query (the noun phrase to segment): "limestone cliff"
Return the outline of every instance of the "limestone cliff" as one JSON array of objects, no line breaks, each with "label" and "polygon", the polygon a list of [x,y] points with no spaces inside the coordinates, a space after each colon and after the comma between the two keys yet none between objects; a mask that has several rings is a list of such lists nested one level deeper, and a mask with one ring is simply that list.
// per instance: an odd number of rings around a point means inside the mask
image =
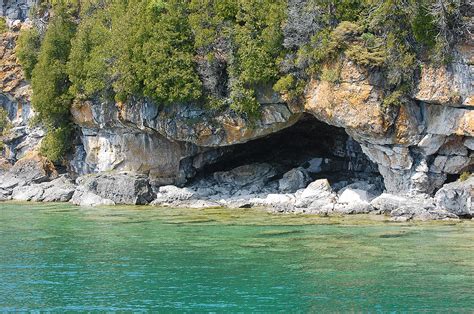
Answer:
[{"label": "limestone cliff", "polygon": [[[309,83],[300,102],[286,103],[279,95],[265,87],[259,88],[258,99],[262,105],[261,116],[252,119],[228,109],[217,111],[190,105],[175,105],[164,107],[143,99],[132,99],[124,103],[84,101],[74,103],[71,112],[76,127],[77,141],[66,167],[73,177],[99,173],[127,172],[131,177],[138,175],[143,186],[142,174],[149,179],[154,191],[165,184],[182,185],[191,182],[196,175],[203,176],[206,171],[219,170],[216,164],[233,162],[232,156],[242,156],[245,151],[254,152],[252,161],[259,156],[272,154],[272,148],[263,144],[274,135],[298,125],[298,133],[317,140],[331,148],[313,156],[305,147],[319,144],[312,142],[303,142],[303,137],[282,136],[280,142],[272,144],[276,147],[293,145],[292,141],[302,141],[292,156],[286,153],[285,158],[292,158],[293,163],[273,160],[280,165],[303,164],[319,158],[329,165],[326,172],[334,170],[349,172],[372,173],[377,172],[363,153],[375,164],[384,181],[384,188],[391,193],[433,194],[447,181],[452,181],[464,172],[472,172],[474,165],[474,47],[470,41],[457,46],[453,62],[440,68],[425,63],[409,99],[400,106],[384,106],[384,99],[388,93],[379,73],[374,70],[367,70],[346,59],[341,60],[341,76],[337,83],[313,79]],[[25,11],[33,1],[17,1],[1,7],[0,15],[9,17],[10,30],[0,36],[0,106],[8,111],[8,116],[13,126],[3,140],[7,144],[2,156],[13,164],[32,151],[36,150],[44,132],[38,127],[30,127],[30,120],[34,116],[30,104],[31,91],[15,58],[15,42],[21,27],[27,27]],[[297,188],[304,188],[311,180],[307,175],[308,166],[305,171],[286,174],[287,168],[275,173],[264,170],[262,176],[272,173],[267,181],[259,181],[262,186],[270,185],[270,178],[298,178]],[[293,31],[295,38],[285,37],[286,44],[305,39],[303,34]],[[218,174],[212,181],[216,184],[226,184]],[[147,186],[145,199],[149,201],[151,190]],[[329,197],[339,197],[323,187]],[[251,171],[263,171],[264,167],[255,167]],[[265,146],[266,153],[258,149]],[[286,181],[280,186],[289,186]]]}]

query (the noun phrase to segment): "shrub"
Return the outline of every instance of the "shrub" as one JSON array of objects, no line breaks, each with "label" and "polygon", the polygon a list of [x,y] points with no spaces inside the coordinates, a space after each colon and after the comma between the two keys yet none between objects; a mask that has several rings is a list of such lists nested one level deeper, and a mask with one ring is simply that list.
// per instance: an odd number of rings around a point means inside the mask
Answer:
[{"label": "shrub", "polygon": [[0,34],[2,34],[8,31],[8,26],[7,28],[6,20],[2,17],[0,17]]},{"label": "shrub", "polygon": [[335,65],[330,67],[328,66],[324,67],[321,74],[321,80],[332,83],[339,83],[340,81],[341,67],[340,65]]},{"label": "shrub", "polygon": [[400,89],[392,92],[387,96],[384,98],[382,105],[382,107],[387,108],[394,106],[401,106],[403,103],[403,98],[406,93],[406,91]]},{"label": "shrub", "polygon": [[1,106],[0,109],[0,135],[4,134],[7,129],[8,131],[9,125],[8,112],[4,109]]},{"label": "shrub", "polygon": [[38,60],[38,56],[41,44],[40,35],[36,28],[29,28],[21,31],[16,44],[16,55],[18,60],[21,65],[26,79],[31,80],[33,70]]},{"label": "shrub", "polygon": [[1,106],[0,108],[0,152],[3,151],[4,145],[3,141],[2,140],[2,136],[9,130],[10,126],[10,122],[8,118],[8,112],[4,109]]},{"label": "shrub", "polygon": [[348,47],[345,51],[345,55],[356,63],[362,66],[371,68],[372,67],[380,67],[384,65],[386,60],[386,51],[381,46],[375,47],[368,47],[363,44],[359,43],[354,43]]},{"label": "shrub", "polygon": [[72,146],[71,140],[72,128],[68,125],[55,128],[49,129],[46,135],[42,140],[40,150],[41,154],[47,158],[52,162],[56,164],[60,163],[63,159],[63,158]]}]

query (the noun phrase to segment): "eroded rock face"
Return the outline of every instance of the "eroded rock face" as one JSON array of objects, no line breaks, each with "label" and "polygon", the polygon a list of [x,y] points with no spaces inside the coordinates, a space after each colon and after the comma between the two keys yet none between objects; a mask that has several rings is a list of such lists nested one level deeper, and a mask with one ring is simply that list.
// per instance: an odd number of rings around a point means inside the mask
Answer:
[{"label": "eroded rock face", "polygon": [[326,123],[344,128],[356,141],[360,142],[364,153],[377,164],[380,172],[384,178],[387,191],[394,193],[414,192],[431,194],[443,185],[448,175],[460,174],[464,171],[472,171],[474,164],[474,157],[472,146],[474,135],[474,112],[472,105],[473,86],[472,47],[458,47],[454,62],[449,66],[438,68],[427,66],[423,68],[422,75],[411,102],[395,108],[384,108],[383,101],[385,93],[380,75],[376,72],[370,72],[355,65],[349,61],[343,61],[340,82],[336,84],[322,81],[312,81],[307,88],[305,110]]},{"label": "eroded rock face", "polygon": [[10,20],[25,20],[28,16],[30,9],[39,1],[35,0],[3,0],[0,4],[0,16],[4,16]]},{"label": "eroded rock face", "polygon": [[230,111],[214,115],[205,110],[189,106],[173,106],[161,109],[156,104],[140,101],[124,105],[109,103],[95,104],[91,102],[74,104],[71,111],[76,124],[82,127],[82,137],[83,149],[77,149],[70,167],[79,174],[106,171],[130,171],[149,175],[164,184],[182,184],[203,166],[216,160],[223,152],[225,147],[244,142],[270,134],[295,123],[300,115],[291,112],[285,104],[265,105],[260,119],[251,123],[245,118]]},{"label": "eroded rock face", "polygon": [[[44,135],[44,131],[39,127],[32,127],[29,122],[34,115],[30,102],[31,92],[30,85],[25,81],[22,69],[16,60],[15,51],[16,40],[19,34],[20,28],[27,28],[32,26],[28,23],[19,23],[19,28],[12,29],[0,35],[0,107],[4,109],[8,114],[8,118],[11,126],[6,134],[0,139],[5,145],[3,154],[6,159],[13,163],[25,156],[30,152],[37,150],[40,142]],[[4,5],[5,10],[14,15],[19,14],[17,10],[23,10],[27,6],[26,2],[18,1],[7,1]]]}]

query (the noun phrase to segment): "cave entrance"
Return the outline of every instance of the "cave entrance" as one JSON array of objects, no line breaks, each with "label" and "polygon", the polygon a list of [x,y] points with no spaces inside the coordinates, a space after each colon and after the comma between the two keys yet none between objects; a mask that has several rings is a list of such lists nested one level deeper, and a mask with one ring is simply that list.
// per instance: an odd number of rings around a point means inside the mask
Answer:
[{"label": "cave entrance", "polygon": [[206,166],[199,172],[203,175],[220,171],[227,171],[239,166],[255,163],[268,163],[273,165],[281,176],[291,169],[299,167],[305,168],[313,179],[326,178],[332,183],[355,180],[366,180],[383,187],[383,180],[379,173],[376,165],[368,159],[357,142],[348,135],[343,128],[334,127],[318,120],[309,114],[304,114],[300,120],[292,126],[265,137],[229,147],[227,152],[220,157],[217,162]]}]

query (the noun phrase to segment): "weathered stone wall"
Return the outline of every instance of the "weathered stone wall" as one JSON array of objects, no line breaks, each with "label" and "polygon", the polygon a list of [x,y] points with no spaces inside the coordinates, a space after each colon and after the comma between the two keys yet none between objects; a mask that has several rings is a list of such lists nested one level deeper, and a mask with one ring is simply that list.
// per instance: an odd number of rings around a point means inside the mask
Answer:
[{"label": "weathered stone wall", "polygon": [[23,21],[28,18],[29,13],[31,8],[39,1],[37,0],[2,0],[0,3],[0,15],[5,17],[12,21],[19,20]]},{"label": "weathered stone wall", "polygon": [[6,110],[11,124],[10,131],[1,139],[6,145],[2,156],[12,162],[14,162],[26,155],[30,151],[36,150],[40,141],[44,134],[43,130],[38,127],[31,127],[30,121],[34,114],[30,104],[31,90],[29,83],[25,80],[22,70],[16,59],[15,52],[15,47],[17,38],[22,27],[29,27],[28,24],[17,23],[11,27],[9,31],[0,35],[0,107]]}]

